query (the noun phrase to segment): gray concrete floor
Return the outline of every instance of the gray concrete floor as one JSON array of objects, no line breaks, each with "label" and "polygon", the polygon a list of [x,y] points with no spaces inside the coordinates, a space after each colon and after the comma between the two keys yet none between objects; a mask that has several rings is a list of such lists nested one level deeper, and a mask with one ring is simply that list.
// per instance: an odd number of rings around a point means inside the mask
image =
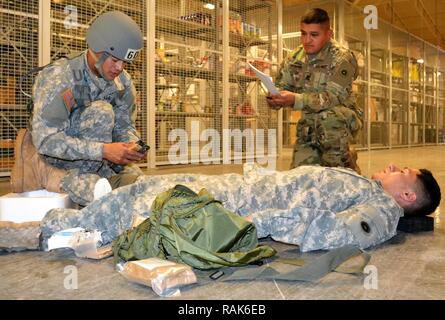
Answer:
[{"label": "gray concrete floor", "polygon": [[[365,288],[366,276],[347,275],[333,272],[316,283],[272,281],[255,281],[231,282],[213,281],[208,278],[209,272],[197,272],[199,283],[182,288],[180,299],[192,300],[225,299],[267,300],[332,299],[445,299],[445,225],[440,212],[445,210],[445,202],[443,202],[435,214],[435,231],[412,234],[400,232],[392,239],[386,243],[368,251],[372,256],[370,263],[377,272],[377,288],[373,289]],[[51,252],[30,251],[0,254],[0,299],[161,299],[150,288],[128,282],[115,269],[111,258],[98,261],[78,258],[69,249],[62,249]],[[445,147],[441,146],[359,152],[359,161],[363,174],[368,176],[373,172],[382,168],[391,162],[404,166],[431,169],[445,192],[445,168],[444,163]],[[218,174],[228,172],[241,172],[241,166],[237,165],[181,167],[148,170],[147,174],[158,174],[182,172],[198,172],[210,174]],[[268,241],[281,255],[299,256],[298,247]],[[290,162],[290,150],[286,150],[276,165],[280,171],[286,169]],[[73,270],[77,273],[77,289],[65,289],[66,285],[74,275]],[[3,178],[0,182],[0,194],[9,193],[9,181]],[[310,258],[320,253],[309,253],[302,256]]]}]

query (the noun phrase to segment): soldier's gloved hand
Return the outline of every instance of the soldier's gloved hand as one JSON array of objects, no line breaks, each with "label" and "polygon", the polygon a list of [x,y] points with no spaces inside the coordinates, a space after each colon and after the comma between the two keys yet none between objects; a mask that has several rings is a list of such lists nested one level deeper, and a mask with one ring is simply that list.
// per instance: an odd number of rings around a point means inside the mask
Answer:
[{"label": "soldier's gloved hand", "polygon": [[279,95],[272,95],[268,96],[267,101],[270,107],[276,109],[278,109],[282,107],[293,107],[295,100],[296,93],[295,93],[285,90],[281,91]]},{"label": "soldier's gloved hand", "polygon": [[103,149],[103,159],[109,160],[111,162],[117,164],[124,165],[138,161],[142,160],[146,156],[134,150],[135,146],[135,142],[123,143],[125,142],[116,142],[112,143],[104,144]]}]

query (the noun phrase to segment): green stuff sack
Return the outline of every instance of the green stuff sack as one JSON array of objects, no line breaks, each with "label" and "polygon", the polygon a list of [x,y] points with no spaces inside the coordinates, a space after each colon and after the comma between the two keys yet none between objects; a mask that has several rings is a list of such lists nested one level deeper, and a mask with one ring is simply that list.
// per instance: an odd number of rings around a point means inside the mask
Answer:
[{"label": "green stuff sack", "polygon": [[203,189],[197,194],[185,186],[179,185],[158,195],[151,208],[151,216],[138,226],[121,234],[113,243],[113,249],[115,260],[121,259],[125,261],[145,259],[152,257],[158,257],[184,263],[198,269],[212,269],[227,266],[244,266],[274,255],[276,251],[270,246],[258,246],[257,234],[255,225],[223,207],[207,190]]}]

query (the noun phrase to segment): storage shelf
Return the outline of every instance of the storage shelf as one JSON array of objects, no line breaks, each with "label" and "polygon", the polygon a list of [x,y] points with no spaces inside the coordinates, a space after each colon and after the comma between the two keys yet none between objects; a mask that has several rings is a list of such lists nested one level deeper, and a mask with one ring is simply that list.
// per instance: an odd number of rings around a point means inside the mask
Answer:
[{"label": "storage shelf", "polygon": [[[210,118],[214,118],[218,116],[221,117],[221,114],[210,113],[192,112],[186,112],[166,111],[156,111],[156,116],[181,117],[195,117]],[[262,116],[256,114],[254,115],[239,115],[229,114],[229,117],[234,118],[258,118]]]},{"label": "storage shelf", "polygon": [[[189,38],[192,38],[209,42],[214,43],[216,39],[216,31],[214,26],[209,26],[202,24],[177,18],[160,15],[156,15],[156,27],[157,31],[181,36]],[[248,37],[235,33],[229,33],[229,46],[240,48],[265,45],[269,43],[257,38]],[[221,44],[223,40],[219,39],[219,44]]]},{"label": "storage shelf", "polygon": [[371,74],[375,74],[384,75],[389,77],[389,73],[388,73],[381,71],[373,69],[370,70]]},{"label": "storage shelf", "polygon": [[389,95],[388,97],[376,95],[371,95],[371,98],[373,98],[381,100],[389,100]]},{"label": "storage shelf", "polygon": [[175,84],[168,85],[166,84],[155,84],[155,88],[158,89],[166,89],[179,88],[179,85]]},{"label": "storage shelf", "polygon": [[2,104],[0,105],[0,109],[1,111],[8,110],[20,110],[27,111],[27,106],[23,104]]},{"label": "storage shelf", "polygon": [[[195,78],[209,80],[222,80],[222,72],[217,72],[202,68],[196,67],[177,65],[173,65],[160,63],[156,63],[156,71],[158,74],[169,75],[173,75],[182,77]],[[243,75],[233,74],[229,74],[229,82],[247,82],[258,81],[257,77]]]},{"label": "storage shelf", "polygon": [[163,116],[174,117],[186,117],[184,116],[193,117],[213,118],[218,114],[212,113],[190,112],[185,112],[167,111],[156,111],[156,116],[159,117]]},{"label": "storage shelf", "polygon": [[156,30],[162,32],[183,36],[199,39],[203,39],[201,35],[207,33],[208,35],[208,41],[214,41],[214,38],[211,37],[210,33],[214,32],[214,30],[211,26],[207,26],[203,24],[197,23],[192,21],[182,20],[178,18],[161,15],[156,15]]},{"label": "storage shelf", "polygon": [[250,47],[255,46],[268,45],[268,42],[262,40],[257,38],[247,37],[244,36],[236,33],[230,33],[229,40],[229,45],[233,47],[243,48],[244,47]]}]

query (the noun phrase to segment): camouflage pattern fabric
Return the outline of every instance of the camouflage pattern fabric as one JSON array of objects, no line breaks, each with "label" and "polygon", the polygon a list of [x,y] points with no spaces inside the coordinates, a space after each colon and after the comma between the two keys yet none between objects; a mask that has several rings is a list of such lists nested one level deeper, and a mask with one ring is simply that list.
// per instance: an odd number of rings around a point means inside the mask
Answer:
[{"label": "camouflage pattern fabric", "polygon": [[[95,183],[101,177],[109,178],[121,172],[125,168],[102,159],[103,143],[137,141],[139,135],[135,128],[136,109],[135,104],[135,88],[128,73],[124,70],[119,76],[112,81],[107,81],[94,75],[87,65],[86,51],[71,59],[60,59],[41,71],[36,78],[33,89],[34,97],[34,106],[31,133],[33,138],[33,143],[48,163],[56,167],[68,170],[68,174],[62,179],[61,188],[69,194],[72,200],[82,205],[86,205],[91,201]],[[134,167],[130,170],[140,175],[141,171]]]},{"label": "camouflage pattern fabric", "polygon": [[[94,190],[96,182],[102,177],[98,174],[81,172],[81,169],[70,169],[65,177],[61,180],[61,188],[68,193],[73,202],[85,206],[92,202],[94,198]],[[136,164],[131,164],[126,166],[125,166],[123,170],[108,179],[113,189],[126,185],[121,183],[113,183],[113,181],[120,180],[121,177],[127,177],[128,175],[135,176],[143,175],[142,171]],[[135,179],[130,180],[126,179],[128,184],[134,182]]]},{"label": "camouflage pattern fabric", "polygon": [[360,170],[356,162],[357,155],[354,149],[350,147],[363,125],[362,112],[358,109],[352,96],[352,83],[357,76],[357,62],[352,52],[340,46],[335,40],[330,40],[321,51],[310,57],[305,52],[301,45],[282,63],[275,83],[279,88],[297,93],[294,110],[302,110],[302,116],[297,127],[297,140],[294,150],[293,160],[291,168],[301,165],[310,164],[318,164],[332,167],[336,166],[352,168],[360,174]]},{"label": "camouflage pattern fabric", "polygon": [[193,174],[178,174],[151,176],[140,176],[135,183],[112,191],[81,210],[65,209],[54,209],[49,211],[42,221],[42,235],[45,240],[55,232],[72,227],[81,227],[91,230],[101,230],[104,243],[109,243],[130,227],[137,216],[149,217],[151,205],[158,194],[171,188],[178,184],[182,184],[196,191],[206,188],[218,200],[222,201],[224,207],[243,216],[252,214],[260,238],[270,236],[275,240],[297,245],[304,251],[336,248],[348,244],[357,245],[363,249],[384,242],[395,235],[399,218],[403,215],[403,209],[386,193],[378,182],[366,178],[349,169],[314,166],[301,166],[289,171],[267,171],[250,162],[244,166],[244,174],[205,175]]}]

